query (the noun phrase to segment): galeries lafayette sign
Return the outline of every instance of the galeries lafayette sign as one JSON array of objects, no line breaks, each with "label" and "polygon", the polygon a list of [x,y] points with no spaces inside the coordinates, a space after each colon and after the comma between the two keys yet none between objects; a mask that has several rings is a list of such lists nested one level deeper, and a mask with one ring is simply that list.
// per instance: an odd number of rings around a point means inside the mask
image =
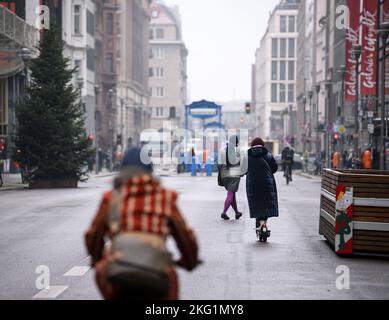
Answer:
[{"label": "galeries lafayette sign", "polygon": [[359,41],[359,31],[360,23],[359,25],[360,9],[360,2],[353,0],[348,0],[349,14],[349,27],[346,33],[346,63],[345,86],[345,100],[349,102],[353,102],[356,98],[356,61],[353,56],[353,45],[357,45]]},{"label": "galeries lafayette sign", "polygon": [[363,0],[362,23],[362,45],[361,68],[361,96],[375,96],[377,87],[377,62],[376,58],[377,42],[378,16],[378,5],[377,1],[367,0]]}]

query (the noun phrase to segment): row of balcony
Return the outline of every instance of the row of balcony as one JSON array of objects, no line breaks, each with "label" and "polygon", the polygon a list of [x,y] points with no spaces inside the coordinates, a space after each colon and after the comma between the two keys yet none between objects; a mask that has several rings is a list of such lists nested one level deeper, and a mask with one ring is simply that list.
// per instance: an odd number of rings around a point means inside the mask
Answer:
[{"label": "row of balcony", "polygon": [[22,19],[6,8],[0,5],[0,48],[6,47],[10,49],[25,48],[34,49],[38,44],[39,38],[39,34],[38,30],[34,27],[26,23],[26,21]]}]

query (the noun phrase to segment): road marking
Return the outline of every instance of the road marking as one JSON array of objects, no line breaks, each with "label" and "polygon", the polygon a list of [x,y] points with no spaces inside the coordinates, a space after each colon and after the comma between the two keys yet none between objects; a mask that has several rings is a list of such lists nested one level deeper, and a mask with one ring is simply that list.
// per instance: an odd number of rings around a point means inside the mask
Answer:
[{"label": "road marking", "polygon": [[72,268],[67,272],[62,276],[76,277],[79,277],[85,275],[90,269],[90,267],[88,266],[76,266]]},{"label": "road marking", "polygon": [[68,286],[51,286],[39,291],[35,296],[34,294],[33,299],[55,299],[67,289],[68,289]]}]

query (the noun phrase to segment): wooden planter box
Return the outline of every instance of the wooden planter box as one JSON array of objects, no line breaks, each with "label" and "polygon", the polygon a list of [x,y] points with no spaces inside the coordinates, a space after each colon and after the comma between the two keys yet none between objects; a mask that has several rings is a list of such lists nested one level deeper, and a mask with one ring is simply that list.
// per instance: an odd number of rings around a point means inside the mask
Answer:
[{"label": "wooden planter box", "polygon": [[29,183],[29,187],[32,189],[42,189],[71,188],[77,188],[78,186],[78,181],[74,179],[68,179],[66,180],[55,180],[41,181],[43,180],[37,181],[33,181]]},{"label": "wooden planter box", "polygon": [[[357,170],[335,170],[325,169],[323,172],[320,209],[320,222],[319,233],[325,237],[335,248],[336,252],[342,254],[362,253],[369,254],[389,254],[389,172],[385,171]],[[347,212],[338,209],[345,204],[340,201],[346,198],[352,203]],[[347,247],[343,245],[343,250],[339,250],[339,242],[342,233],[344,245],[346,240]],[[346,189],[343,187],[347,187],[347,192],[341,193]],[[348,197],[342,196],[347,193]]]}]

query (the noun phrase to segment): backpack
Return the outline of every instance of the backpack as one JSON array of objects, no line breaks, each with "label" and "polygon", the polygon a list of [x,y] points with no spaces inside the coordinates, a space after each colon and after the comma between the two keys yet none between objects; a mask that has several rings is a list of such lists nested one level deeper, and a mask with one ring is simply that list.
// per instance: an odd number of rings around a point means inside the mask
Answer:
[{"label": "backpack", "polygon": [[[167,295],[169,288],[169,280],[167,272],[168,268],[173,265],[172,254],[165,249],[154,247],[125,230],[122,230],[112,238],[111,255],[107,268],[107,277],[108,281],[120,288],[119,292],[124,292],[132,297],[150,299],[160,299]],[[120,219],[126,218],[126,214],[125,210],[120,210],[120,206],[115,201],[111,201],[109,218],[120,224]],[[122,199],[120,193],[116,192],[117,199]],[[123,198],[125,202],[128,199]]]},{"label": "backpack", "polygon": [[294,159],[294,151],[291,149],[287,150],[286,149],[285,156],[285,160],[289,161],[293,161]]}]

